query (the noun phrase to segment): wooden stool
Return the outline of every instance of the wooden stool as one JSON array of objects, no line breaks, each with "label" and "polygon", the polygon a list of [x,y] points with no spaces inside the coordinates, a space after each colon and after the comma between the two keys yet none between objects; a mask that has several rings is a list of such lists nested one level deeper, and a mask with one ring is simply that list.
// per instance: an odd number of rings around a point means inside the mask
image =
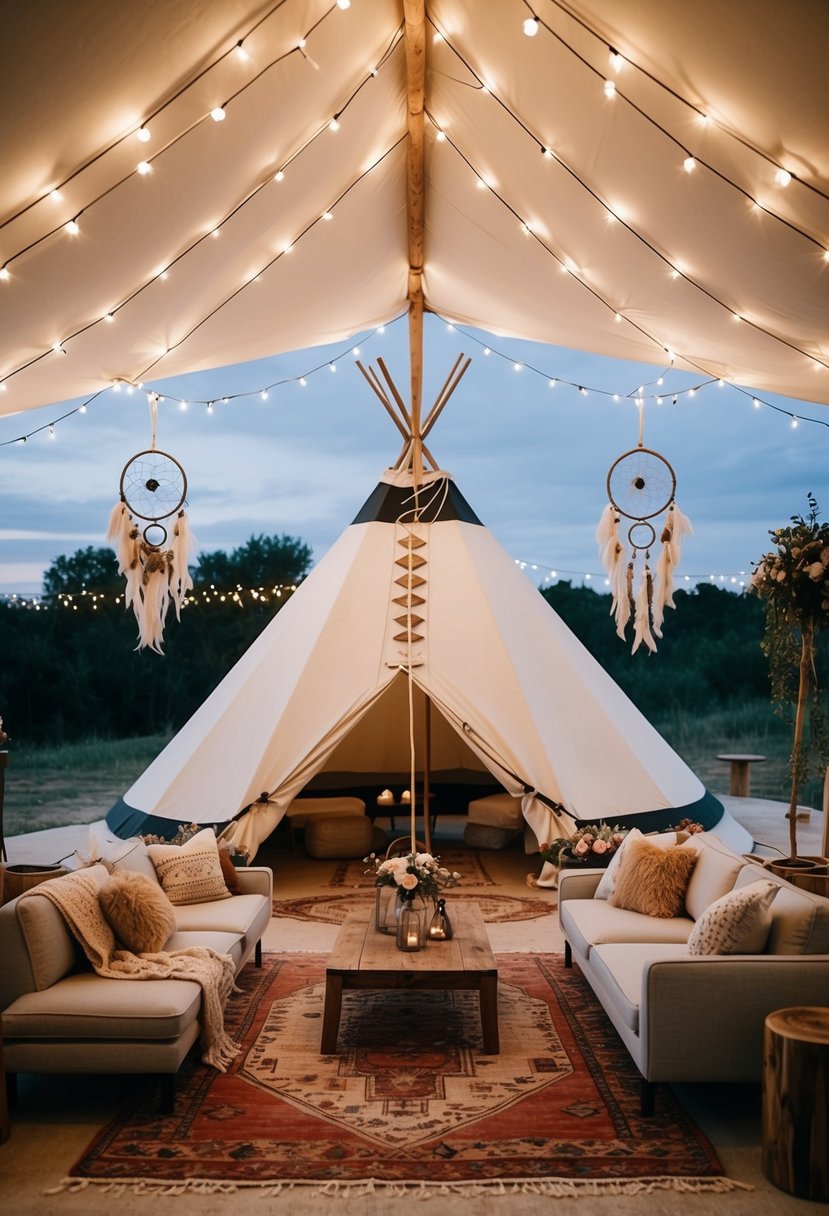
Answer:
[{"label": "wooden stool", "polygon": [[722,754],[717,756],[717,760],[730,762],[730,795],[740,797],[750,797],[750,763],[757,763],[766,761],[766,756],[755,754]]},{"label": "wooden stool", "polygon": [[776,1011],[766,1016],[764,1037],[762,1166],[765,1176],[779,1189],[803,1199],[821,1202],[829,1202],[829,1007],[793,1007]]}]

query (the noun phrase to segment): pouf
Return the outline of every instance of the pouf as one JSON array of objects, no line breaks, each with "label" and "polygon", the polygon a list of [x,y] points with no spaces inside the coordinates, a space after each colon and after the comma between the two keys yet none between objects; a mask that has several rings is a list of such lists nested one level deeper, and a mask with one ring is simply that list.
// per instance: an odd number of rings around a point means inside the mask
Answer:
[{"label": "pouf", "polygon": [[317,859],[351,859],[365,856],[372,850],[373,836],[373,828],[371,820],[365,815],[337,816],[336,817],[314,816],[307,821],[304,834],[305,849],[308,855]]}]

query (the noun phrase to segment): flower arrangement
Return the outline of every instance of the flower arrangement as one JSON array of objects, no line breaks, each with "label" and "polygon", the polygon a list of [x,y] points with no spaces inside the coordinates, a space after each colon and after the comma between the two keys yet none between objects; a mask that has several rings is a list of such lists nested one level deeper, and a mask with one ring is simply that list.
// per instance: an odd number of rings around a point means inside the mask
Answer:
[{"label": "flower arrangement", "polygon": [[441,891],[445,888],[456,885],[461,876],[458,872],[450,872],[440,864],[440,859],[426,852],[413,852],[382,860],[373,853],[363,859],[373,867],[366,872],[374,874],[376,886],[390,886],[402,893],[409,892],[436,901]]},{"label": "flower arrangement", "polygon": [[825,710],[820,691],[816,658],[816,637],[829,623],[829,523],[818,522],[818,505],[811,492],[807,494],[808,516],[791,516],[791,526],[769,532],[776,548],[761,557],[752,575],[750,590],[765,602],[765,628],[762,647],[769,661],[772,701],[783,714],[794,705],[793,743],[790,761],[791,795],[787,816],[790,822],[790,861],[797,858],[797,800],[800,783],[813,772],[819,772],[829,759],[829,738],[827,734]]},{"label": "flower arrangement", "polygon": [[602,865],[619,848],[627,832],[618,826],[612,828],[603,822],[597,825],[589,825],[579,829],[569,837],[556,839],[551,842],[542,844],[539,851],[542,858],[556,866],[560,866],[566,862],[588,863],[601,861]]}]

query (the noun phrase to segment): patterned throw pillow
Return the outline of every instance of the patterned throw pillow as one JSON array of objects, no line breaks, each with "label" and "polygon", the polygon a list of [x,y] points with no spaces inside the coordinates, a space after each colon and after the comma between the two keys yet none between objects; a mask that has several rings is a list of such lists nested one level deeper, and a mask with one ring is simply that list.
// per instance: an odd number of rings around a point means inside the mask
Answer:
[{"label": "patterned throw pillow", "polygon": [[136,872],[123,871],[111,875],[102,886],[98,896],[102,912],[120,944],[129,951],[136,954],[160,952],[175,931],[175,914],[171,903],[155,879]]},{"label": "patterned throw pillow", "polygon": [[643,838],[634,841],[626,848],[620,867],[615,889],[608,899],[610,905],[664,919],[680,916],[685,912],[685,893],[697,858],[695,851],[676,847],[664,849]]},{"label": "patterned throw pillow", "polygon": [[781,887],[769,880],[762,879],[730,892],[714,902],[697,921],[688,940],[689,953],[695,955],[737,954],[763,953],[770,932],[772,921],[771,905]]},{"label": "patterned throw pillow", "polygon": [[162,888],[172,904],[177,905],[201,903],[230,897],[222,872],[215,834],[211,828],[204,828],[182,846],[152,844],[147,846],[147,851],[152,861]]}]

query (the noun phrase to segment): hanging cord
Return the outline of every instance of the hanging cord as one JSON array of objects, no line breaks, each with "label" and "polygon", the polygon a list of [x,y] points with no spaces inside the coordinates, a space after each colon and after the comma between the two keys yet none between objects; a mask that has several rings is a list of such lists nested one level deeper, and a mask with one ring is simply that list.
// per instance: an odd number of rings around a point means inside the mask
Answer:
[{"label": "hanging cord", "polygon": [[148,401],[151,425],[151,450],[156,451],[156,442],[159,398],[157,393],[151,392],[148,396]]}]

